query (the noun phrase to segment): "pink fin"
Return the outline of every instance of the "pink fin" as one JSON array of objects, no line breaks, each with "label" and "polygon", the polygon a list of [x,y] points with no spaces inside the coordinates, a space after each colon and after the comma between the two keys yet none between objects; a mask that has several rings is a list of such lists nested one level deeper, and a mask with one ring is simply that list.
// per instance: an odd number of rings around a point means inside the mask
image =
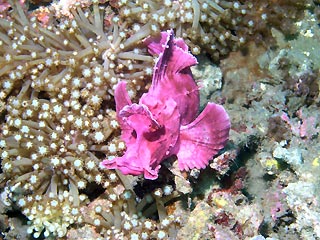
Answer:
[{"label": "pink fin", "polygon": [[159,164],[155,169],[147,168],[144,169],[144,177],[147,179],[154,180],[158,178],[158,173],[161,166]]},{"label": "pink fin", "polygon": [[116,87],[114,96],[115,96],[116,107],[117,115],[117,119],[121,128],[122,132],[121,131],[122,139],[127,143],[129,142],[131,138],[131,134],[132,130],[130,126],[128,126],[127,122],[125,122],[123,118],[119,116],[120,110],[124,108],[125,106],[130,105],[132,104],[126,89],[126,82],[122,81],[118,83]]},{"label": "pink fin", "polygon": [[115,90],[115,94],[116,110],[118,113],[124,106],[128,105],[131,105],[132,103],[130,98],[126,89],[126,82],[124,81],[122,81],[118,83]]},{"label": "pink fin", "polygon": [[138,163],[139,159],[135,156],[131,158],[129,157],[127,153],[126,152],[126,156],[114,158],[115,159],[109,160],[107,159],[102,162],[102,166],[103,166],[108,169],[116,169],[120,170],[123,174],[127,175],[128,174],[137,176],[143,174],[146,179],[148,179],[153,180],[158,178],[158,172],[161,166],[159,165],[154,168],[156,169],[151,169],[151,167],[147,166],[144,168],[139,165],[135,166],[131,163]]},{"label": "pink fin", "polygon": [[149,53],[153,55],[158,55],[163,52],[165,48],[169,38],[172,30],[168,30],[170,31],[162,32],[160,34],[155,37],[148,37],[148,38],[144,40],[144,43],[148,48]]},{"label": "pink fin", "polygon": [[155,66],[154,71],[151,88],[149,90],[148,94],[164,102],[165,99],[172,98],[177,103],[181,117],[181,124],[187,124],[194,120],[198,112],[199,102],[199,94],[198,87],[193,79],[190,67],[197,64],[196,58],[189,53],[187,45],[183,41],[182,39],[174,39],[173,30],[161,33],[161,40],[153,41],[154,38],[150,38],[150,40],[146,40],[147,45],[149,42],[148,48],[153,50],[158,49],[162,49],[162,52],[159,53],[159,57]]},{"label": "pink fin", "polygon": [[219,152],[225,145],[228,139],[230,127],[230,120],[224,108],[220,105],[212,103],[208,103],[206,107],[198,117],[194,121],[187,125],[181,126],[180,137],[180,146],[177,154],[178,158],[178,163],[180,170],[188,170],[194,168],[200,169],[206,166],[211,158]]},{"label": "pink fin", "polygon": [[[197,64],[197,59],[186,50],[187,48],[185,44],[181,41],[174,38],[173,31],[167,31],[168,36],[165,34],[160,35],[165,39],[161,40],[161,46],[160,46],[163,50],[159,55],[159,57],[155,66],[152,83],[152,88],[163,87],[169,89],[169,87],[165,84],[169,84],[170,88],[172,85],[179,91],[179,84],[186,84],[187,86],[190,84],[195,88],[191,90],[198,90],[194,80],[193,79],[190,67]],[[176,74],[181,76],[177,78]],[[152,45],[155,45],[154,41]],[[187,77],[186,79],[182,77]],[[160,84],[160,86],[157,85]]]}]

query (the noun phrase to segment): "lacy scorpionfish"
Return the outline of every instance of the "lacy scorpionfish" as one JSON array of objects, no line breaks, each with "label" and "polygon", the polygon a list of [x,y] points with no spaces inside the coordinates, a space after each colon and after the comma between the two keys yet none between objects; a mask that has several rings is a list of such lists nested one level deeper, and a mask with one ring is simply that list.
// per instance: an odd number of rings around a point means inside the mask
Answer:
[{"label": "lacy scorpionfish", "polygon": [[103,160],[102,165],[109,169],[118,169],[124,174],[138,175],[143,174],[146,179],[157,179],[161,162],[176,154],[178,161],[179,170],[189,170],[195,168],[199,169],[207,166],[210,159],[222,149],[228,140],[230,127],[230,121],[228,115],[222,106],[214,103],[208,103],[202,112],[198,115],[200,99],[198,87],[193,78],[190,67],[197,64],[197,59],[188,52],[188,47],[182,39],[175,39],[172,31],[162,32],[159,37],[150,37],[144,41],[152,55],[158,55],[158,59],[155,65],[151,87],[148,92],[143,94],[138,103],[131,103],[124,81],[119,82],[115,90],[115,97],[117,117],[122,131],[121,138],[125,141],[127,149],[124,155],[110,160]]}]

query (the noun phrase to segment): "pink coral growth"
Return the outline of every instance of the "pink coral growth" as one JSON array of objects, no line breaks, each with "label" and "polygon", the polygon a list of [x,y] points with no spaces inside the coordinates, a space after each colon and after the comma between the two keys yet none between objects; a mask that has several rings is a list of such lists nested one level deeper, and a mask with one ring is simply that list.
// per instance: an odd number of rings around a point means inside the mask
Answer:
[{"label": "pink coral growth", "polygon": [[320,132],[319,123],[316,116],[309,116],[308,112],[304,113],[302,109],[299,109],[296,113],[297,119],[290,119],[288,115],[286,113],[282,113],[281,118],[284,122],[285,122],[291,127],[291,131],[297,136],[300,136],[301,138],[312,139],[312,137],[316,136]]},{"label": "pink coral growth", "polygon": [[0,0],[0,12],[6,11],[9,7],[10,9],[10,4],[5,0]]},{"label": "pink coral growth", "polygon": [[[7,1],[9,0],[0,0],[0,17],[4,18],[6,15],[6,14],[9,10],[11,6],[11,4]],[[19,0],[18,3],[22,6],[24,6],[25,0]]]},{"label": "pink coral growth", "polygon": [[178,165],[180,170],[188,170],[194,168],[204,168],[212,157],[218,153],[225,145],[228,139],[230,127],[229,117],[221,105],[209,103],[203,111],[197,116],[199,108],[199,93],[198,88],[192,76],[190,67],[197,64],[197,60],[188,52],[188,48],[182,39],[175,39],[172,31],[164,32],[157,38],[151,37],[144,41],[151,54],[159,55],[154,71],[152,84],[148,92],[143,95],[138,103],[132,103],[128,95],[125,82],[121,82],[116,86],[115,96],[117,116],[122,132],[122,139],[126,142],[127,149],[124,155],[110,160],[103,160],[102,165],[109,169],[118,169],[124,174],[138,175],[143,174],[146,179],[157,179],[161,161],[174,155],[178,156]]}]

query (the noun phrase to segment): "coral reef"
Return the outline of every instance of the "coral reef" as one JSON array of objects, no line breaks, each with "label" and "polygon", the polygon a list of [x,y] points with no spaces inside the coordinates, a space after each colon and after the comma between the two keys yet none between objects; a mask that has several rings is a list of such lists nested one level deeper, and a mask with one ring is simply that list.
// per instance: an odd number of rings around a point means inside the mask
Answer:
[{"label": "coral reef", "polygon": [[133,24],[138,29],[149,27],[149,34],[160,29],[168,29],[172,28],[176,30],[176,36],[184,39],[189,46],[193,54],[197,54],[201,51],[207,52],[216,60],[237,49],[246,42],[253,40],[261,43],[262,39],[270,38],[270,25],[288,33],[293,30],[292,24],[301,14],[306,7],[313,3],[307,0],[293,1],[283,0],[275,4],[273,0],[267,1],[207,1],[203,0],[169,1],[170,0],[159,1],[139,0],[141,1],[121,0],[115,4],[115,8],[119,9],[119,17],[128,19],[129,25]]},{"label": "coral reef", "polygon": [[[271,30],[275,40],[273,47],[267,49],[250,45],[248,47],[247,52],[238,52],[231,54],[232,58],[221,61],[221,66],[226,87],[222,87],[222,93],[214,94],[213,99],[218,99],[222,94],[226,99],[226,106],[232,122],[231,141],[240,148],[239,155],[248,169],[248,174],[244,183],[246,192],[252,203],[263,211],[264,220],[260,227],[261,240],[270,238],[277,239],[315,239],[319,238],[319,231],[317,225],[319,221],[319,217],[317,208],[319,199],[318,194],[318,179],[319,169],[318,165],[319,145],[319,70],[314,44],[318,41],[319,21],[314,14],[306,10],[304,19],[296,23],[297,31],[296,36],[292,38],[286,38],[284,34],[275,29]],[[242,64],[245,57],[247,64]],[[238,83],[242,83],[239,88]]]},{"label": "coral reef", "polygon": [[[83,222],[79,208],[86,204],[88,197],[80,191],[93,184],[105,185],[106,172],[99,170],[99,154],[111,156],[125,148],[124,143],[117,138],[116,130],[118,126],[112,106],[113,85],[117,83],[119,78],[126,79],[131,87],[130,93],[133,98],[136,90],[143,87],[141,76],[148,76],[148,64],[153,62],[152,57],[145,54],[137,46],[133,49],[126,45],[126,50],[118,46],[125,34],[117,22],[111,21],[105,29],[104,14],[105,9],[94,3],[92,10],[84,6],[74,6],[70,11],[72,18],[60,18],[58,22],[51,14],[46,22],[38,21],[40,14],[29,15],[19,3],[10,3],[14,10],[7,12],[7,16],[1,19],[1,31],[9,34],[1,34],[1,112],[5,114],[1,127],[1,151],[2,167],[1,182],[7,186],[10,192],[10,199],[19,207],[30,222],[28,233],[33,233],[34,237],[55,235],[61,237],[65,235],[70,224]],[[115,58],[113,49],[121,50],[124,56]],[[144,66],[139,65],[143,59]],[[133,54],[141,60],[135,59]],[[93,13],[93,18],[89,11]]]}]

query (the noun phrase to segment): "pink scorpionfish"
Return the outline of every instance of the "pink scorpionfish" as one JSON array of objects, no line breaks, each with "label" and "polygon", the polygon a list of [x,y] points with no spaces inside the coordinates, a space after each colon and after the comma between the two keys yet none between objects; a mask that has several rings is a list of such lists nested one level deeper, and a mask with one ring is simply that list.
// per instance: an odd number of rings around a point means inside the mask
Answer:
[{"label": "pink scorpionfish", "polygon": [[161,162],[173,155],[177,155],[179,169],[184,170],[204,168],[212,157],[218,153],[225,145],[228,139],[230,127],[229,117],[222,106],[214,103],[208,103],[204,110],[198,115],[199,105],[199,94],[198,87],[193,79],[190,67],[197,64],[197,59],[188,52],[188,48],[182,39],[174,39],[173,31],[161,32],[160,37],[156,38],[152,37],[145,40],[150,53],[159,55],[153,74],[152,84],[148,92],[142,95],[138,103],[132,103],[128,95],[125,82],[119,82],[115,90],[115,97],[117,117],[122,131],[121,137],[125,141],[127,149],[124,155],[111,160],[105,159],[101,164],[109,169],[118,169],[124,174],[138,175],[143,174],[146,179],[157,179]]}]

